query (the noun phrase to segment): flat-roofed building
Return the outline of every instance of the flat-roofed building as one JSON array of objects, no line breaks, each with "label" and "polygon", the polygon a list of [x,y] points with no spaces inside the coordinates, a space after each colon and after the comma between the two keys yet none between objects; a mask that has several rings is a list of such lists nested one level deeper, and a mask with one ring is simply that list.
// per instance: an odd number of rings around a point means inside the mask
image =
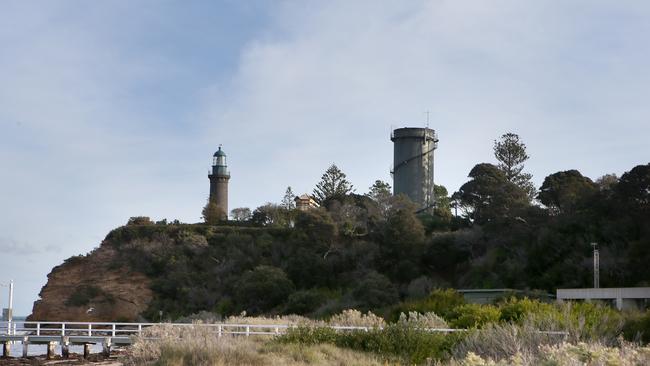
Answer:
[{"label": "flat-roofed building", "polygon": [[637,309],[644,309],[650,306],[650,287],[628,287],[626,288],[585,288],[563,289],[557,289],[557,299],[559,303],[565,300],[577,300],[590,301],[595,300],[608,302],[613,302],[618,310]]}]

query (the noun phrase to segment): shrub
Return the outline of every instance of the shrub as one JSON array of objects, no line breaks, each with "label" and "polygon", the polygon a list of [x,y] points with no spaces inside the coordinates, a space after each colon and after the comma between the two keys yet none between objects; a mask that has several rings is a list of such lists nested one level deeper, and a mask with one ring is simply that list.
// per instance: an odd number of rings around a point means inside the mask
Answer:
[{"label": "shrub", "polygon": [[65,303],[68,306],[85,306],[89,304],[94,298],[98,297],[104,293],[99,287],[92,285],[83,285],[76,288],[72,294],[68,298]]},{"label": "shrub", "polygon": [[328,327],[299,326],[297,327],[288,329],[286,333],[280,336],[277,340],[281,343],[295,343],[305,345],[312,345],[326,343],[336,344],[337,336],[336,330]]},{"label": "shrub", "polygon": [[461,358],[468,357],[471,353],[484,358],[495,360],[507,359],[514,357],[519,357],[526,365],[532,360],[539,355],[539,346],[560,343],[565,339],[562,335],[552,334],[545,334],[530,326],[522,326],[514,324],[502,324],[492,323],[486,325],[484,328],[471,331],[453,348],[453,355],[457,358]]},{"label": "shrub", "polygon": [[492,305],[469,304],[465,304],[457,307],[453,310],[449,317],[451,326],[457,328],[480,328],[489,323],[495,323],[499,321],[501,314],[498,308]]},{"label": "shrub", "polygon": [[544,311],[529,313],[525,321],[538,329],[550,331],[564,331],[568,332],[569,338],[568,340],[572,342],[585,341],[596,341],[605,344],[615,344],[618,336],[620,335],[623,328],[624,320],[622,314],[616,310],[610,307],[594,303],[580,302],[565,302],[565,303],[544,309]]},{"label": "shrub", "polygon": [[149,217],[145,216],[136,216],[134,217],[130,217],[127,223],[127,226],[136,225],[153,225],[154,223]]},{"label": "shrub", "polygon": [[383,329],[376,329],[366,332],[360,331],[337,334],[336,346],[371,352],[386,357],[396,356],[402,359],[406,365],[421,364],[429,359],[441,360],[447,357],[460,335],[456,334],[446,334],[431,332],[413,327],[399,324],[391,324]]},{"label": "shrub", "polygon": [[456,333],[447,334],[432,332],[404,323],[388,324],[384,329],[374,328],[367,331],[335,331],[329,328],[313,327],[299,327],[290,329],[283,335],[278,338],[278,342],[285,343],[296,343],[306,345],[313,345],[323,343],[330,343],[340,347],[374,353],[386,359],[398,357],[406,364],[421,364],[430,359],[440,360],[446,358],[450,353],[453,346],[464,335]]},{"label": "shrub", "polygon": [[351,309],[347,309],[338,314],[331,317],[328,322],[330,325],[349,326],[359,326],[379,328],[385,326],[385,320],[369,311],[365,314],[357,310]]},{"label": "shrub", "polygon": [[543,303],[537,300],[533,300],[526,298],[520,299],[512,297],[499,305],[501,314],[499,319],[506,322],[512,322],[522,324],[529,314],[536,314],[540,316],[547,316],[556,312],[556,306],[548,303]]},{"label": "shrub", "polygon": [[402,302],[392,310],[389,318],[394,321],[398,319],[401,313],[408,313],[414,311],[420,313],[432,312],[441,316],[447,319],[451,313],[453,309],[460,305],[465,304],[465,301],[462,295],[452,289],[436,289],[429,294],[429,296],[424,299]]},{"label": "shrub", "polygon": [[641,342],[646,344],[650,343],[650,309],[644,313],[632,315],[626,321],[623,328],[623,332],[625,339],[632,341]]},{"label": "shrub", "polygon": [[279,268],[270,266],[258,266],[254,270],[244,273],[239,280],[236,289],[236,300],[245,310],[252,314],[257,314],[268,311],[281,304],[294,290],[294,285],[288,278],[283,270]]},{"label": "shrub", "polygon": [[402,313],[398,319],[397,324],[404,326],[410,326],[425,329],[444,329],[449,327],[446,321],[432,312],[428,312],[423,314],[416,312],[410,312],[407,314]]},{"label": "shrub", "polygon": [[295,314],[302,315],[310,313],[319,307],[325,300],[325,296],[320,292],[312,290],[305,290],[292,293],[287,300],[285,312],[289,314]]},{"label": "shrub", "polygon": [[375,309],[384,306],[396,303],[399,299],[398,293],[395,287],[387,277],[374,271],[371,271],[362,279],[352,292],[353,297],[360,302],[361,308],[370,309]]}]

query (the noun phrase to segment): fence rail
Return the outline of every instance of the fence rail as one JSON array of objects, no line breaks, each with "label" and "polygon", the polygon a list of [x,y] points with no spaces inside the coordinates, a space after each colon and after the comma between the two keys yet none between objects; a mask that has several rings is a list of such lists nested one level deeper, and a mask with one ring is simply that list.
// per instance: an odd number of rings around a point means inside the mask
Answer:
[{"label": "fence rail", "polygon": [[[29,344],[47,344],[47,359],[52,356],[56,344],[60,344],[62,356],[67,359],[69,352],[69,345],[74,344],[84,345],[84,358],[88,357],[90,351],[89,344],[102,344],[103,353],[108,356],[112,345],[128,345],[132,344],[134,336],[143,336],[143,332],[146,328],[156,325],[162,325],[175,328],[192,327],[199,327],[211,330],[217,338],[226,335],[239,335],[248,336],[257,335],[272,336],[284,333],[290,328],[298,327],[298,325],[280,324],[234,324],[228,323],[206,324],[172,323],[121,323],[99,322],[57,322],[35,321],[15,322],[1,321],[0,326],[0,343],[3,349],[2,356],[8,356],[12,344],[16,342],[22,343],[23,349],[23,357],[27,357]],[[360,326],[340,326],[334,325],[328,327],[337,331],[363,331],[367,332],[376,328]],[[432,328],[427,328],[426,331],[447,333],[456,332],[464,332],[468,329]],[[550,335],[559,335],[566,338],[569,333],[561,331],[539,331],[539,333]]]},{"label": "fence rail", "polygon": [[[199,327],[213,329],[217,336],[228,335],[277,335],[283,333],[288,329],[297,327],[297,325],[283,324],[247,324],[227,323],[205,324],[181,323],[151,323],[101,322],[71,322],[37,321],[13,322],[1,321],[0,326],[0,335],[29,336],[66,336],[89,337],[123,337],[140,336],[146,328],[156,325],[162,325],[174,327]],[[371,331],[373,327],[361,326],[346,326],[330,325],[329,328],[339,331]],[[468,331],[466,329],[440,328],[427,328],[426,331],[447,333]],[[565,331],[540,331],[540,333],[552,335],[569,335]]]}]

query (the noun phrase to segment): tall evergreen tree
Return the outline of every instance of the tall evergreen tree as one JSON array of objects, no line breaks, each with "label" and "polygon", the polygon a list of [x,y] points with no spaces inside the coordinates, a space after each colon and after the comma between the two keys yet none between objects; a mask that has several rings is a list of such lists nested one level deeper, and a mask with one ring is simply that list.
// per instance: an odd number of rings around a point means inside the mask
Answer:
[{"label": "tall evergreen tree", "polygon": [[515,184],[525,191],[531,201],[535,196],[536,190],[531,180],[533,175],[523,172],[524,164],[529,158],[526,152],[526,145],[522,142],[517,134],[511,133],[506,133],[500,137],[500,139],[494,141],[494,154],[498,162],[497,166],[504,174],[508,181]]},{"label": "tall evergreen tree", "polygon": [[346,174],[341,171],[335,164],[332,164],[321,177],[321,181],[317,185],[313,192],[314,194],[314,199],[320,204],[329,199],[334,198],[341,198],[350,193],[353,192],[353,186],[346,178]]},{"label": "tall evergreen tree", "polygon": [[366,196],[376,201],[379,201],[387,199],[391,196],[391,188],[390,184],[381,180],[376,180],[373,185],[369,189],[369,191]]},{"label": "tall evergreen tree", "polygon": [[291,210],[295,208],[295,195],[292,190],[291,186],[288,186],[285,192],[285,194],[282,200],[281,205],[284,209],[289,210]]}]

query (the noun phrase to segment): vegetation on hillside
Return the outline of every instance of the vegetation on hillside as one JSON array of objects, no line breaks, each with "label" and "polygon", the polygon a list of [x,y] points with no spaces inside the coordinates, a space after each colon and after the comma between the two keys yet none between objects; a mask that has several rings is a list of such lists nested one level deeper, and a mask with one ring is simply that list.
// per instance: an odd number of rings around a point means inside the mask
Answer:
[{"label": "vegetation on hillside", "polygon": [[[493,305],[464,304],[458,294],[451,290],[434,290],[418,312],[401,313],[396,321],[388,322],[370,312],[347,310],[324,321],[295,316],[271,318],[265,317],[230,317],[221,321],[228,324],[267,324],[272,331],[274,325],[290,325],[289,329],[281,336],[233,337],[226,334],[218,338],[215,333],[217,328],[205,325],[214,321],[201,314],[203,321],[194,319],[194,326],[175,327],[169,323],[148,329],[137,341],[125,360],[127,364],[217,365],[221,364],[264,365],[319,365],[342,364],[369,365],[541,365],[640,365],[650,363],[650,348],[624,340],[620,336],[622,330],[642,317],[648,318],[650,313],[638,314],[621,313],[609,307],[597,304],[552,304],[526,298],[506,298]],[[442,331],[461,318],[463,330],[454,332]],[[358,330],[331,329],[331,325],[366,327]],[[445,314],[444,318],[429,310],[433,308]]]},{"label": "vegetation on hillside", "polygon": [[[636,166],[618,178],[610,174],[594,181],[575,170],[556,172],[545,178],[539,190],[531,191],[530,175],[524,172],[524,163],[528,159],[523,142],[514,134],[504,134],[494,145],[496,164],[478,163],[469,173],[469,179],[450,198],[445,187],[435,186],[437,205],[432,214],[415,214],[416,206],[404,196],[392,196],[388,183],[377,180],[365,195],[355,194],[345,174],[335,165],[329,167],[314,190],[322,207],[306,211],[297,211],[289,198],[293,194],[289,186],[281,204],[268,203],[252,211],[246,208],[235,208],[232,221],[221,220],[218,208],[204,210],[205,223],[195,224],[162,221],[155,223],[144,217],[132,218],[126,226],[114,230],[107,236],[105,244],[117,248],[119,253],[115,266],[125,265],[150,277],[155,298],[143,316],[148,319],[158,319],[161,310],[165,319],[174,319],[201,311],[209,311],[226,316],[246,312],[253,315],[294,313],[324,318],[347,308],[379,311],[386,314],[399,302],[418,301],[438,287],[536,289],[553,293],[556,288],[591,286],[591,242],[598,242],[601,253],[601,286],[647,286],[650,276],[650,178],[650,164]],[[81,294],[72,301],[84,302]]]}]

